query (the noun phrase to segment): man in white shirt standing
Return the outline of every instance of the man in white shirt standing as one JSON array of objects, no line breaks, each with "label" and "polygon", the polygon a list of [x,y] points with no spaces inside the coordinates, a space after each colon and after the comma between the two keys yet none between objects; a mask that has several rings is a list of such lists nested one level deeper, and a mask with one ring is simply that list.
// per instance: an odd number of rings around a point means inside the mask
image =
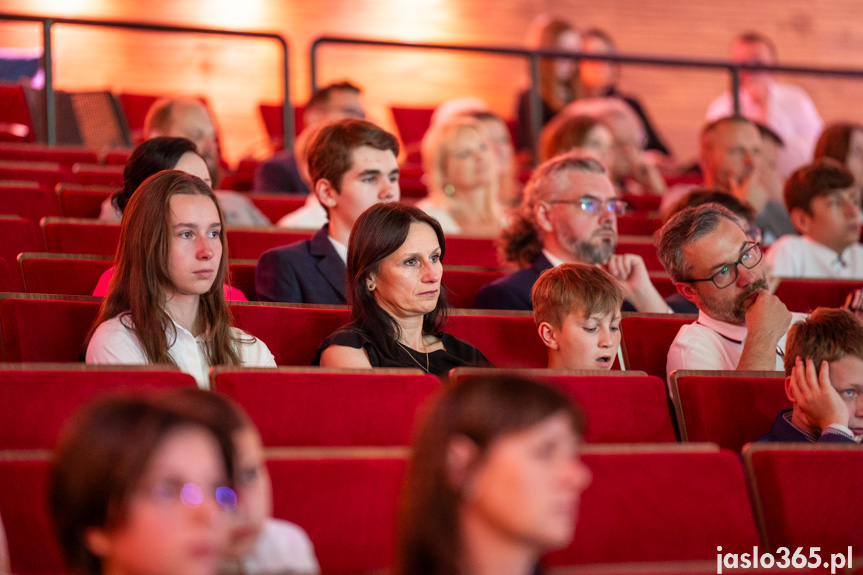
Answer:
[{"label": "man in white shirt standing", "polygon": [[[773,73],[766,71],[740,71],[740,115],[771,128],[782,138],[784,145],[780,153],[779,170],[784,178],[811,159],[815,144],[823,128],[823,122],[813,102],[806,92],[798,86],[778,83],[773,80]],[[756,32],[748,32],[738,36],[732,45],[731,58],[733,62],[747,64],[777,65],[777,57],[775,45],[768,37]],[[708,108],[706,120],[710,121],[734,114],[732,94],[727,91],[715,99]]]},{"label": "man in white shirt standing", "polygon": [[781,301],[767,290],[767,276],[763,265],[760,245],[748,239],[732,212],[717,204],[707,204],[685,209],[671,218],[657,234],[656,243],[660,259],[681,294],[699,308],[699,316],[697,322],[682,327],[668,351],[667,374],[679,369],[720,370],[782,370],[786,333],[792,322],[805,319],[805,314],[792,314]]},{"label": "man in white shirt standing", "polygon": [[773,275],[778,277],[863,279],[863,244],[859,243],[861,228],[861,190],[854,184],[854,176],[841,164],[829,158],[824,158],[796,171],[787,181],[784,191],[785,201],[793,222],[800,236],[783,236],[770,249],[765,258],[771,267]]}]

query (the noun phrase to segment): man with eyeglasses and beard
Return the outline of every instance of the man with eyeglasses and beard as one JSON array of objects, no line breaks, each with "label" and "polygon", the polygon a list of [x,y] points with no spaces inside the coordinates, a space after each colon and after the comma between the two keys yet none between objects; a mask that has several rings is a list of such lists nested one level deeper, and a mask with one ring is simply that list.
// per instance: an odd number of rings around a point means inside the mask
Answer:
[{"label": "man with eyeglasses and beard", "polygon": [[592,157],[575,151],[552,158],[537,168],[525,188],[522,202],[511,223],[502,233],[502,245],[507,260],[518,263],[523,269],[486,285],[477,293],[475,307],[485,309],[532,310],[531,291],[533,285],[543,271],[563,263],[574,262],[598,265],[608,272],[620,282],[624,293],[623,311],[666,313],[671,311],[651,282],[643,259],[635,254],[614,254],[617,244],[617,218],[626,212],[627,204],[618,199],[608,174],[602,164]]},{"label": "man with eyeglasses and beard", "polygon": [[673,216],[656,234],[656,243],[659,257],[680,294],[698,306],[699,316],[696,322],[682,327],[669,349],[667,361],[667,376],[677,369],[782,371],[786,332],[791,324],[806,319],[806,314],[791,313],[781,301],[769,292],[760,244],[749,239],[731,211],[715,203],[687,208]]}]

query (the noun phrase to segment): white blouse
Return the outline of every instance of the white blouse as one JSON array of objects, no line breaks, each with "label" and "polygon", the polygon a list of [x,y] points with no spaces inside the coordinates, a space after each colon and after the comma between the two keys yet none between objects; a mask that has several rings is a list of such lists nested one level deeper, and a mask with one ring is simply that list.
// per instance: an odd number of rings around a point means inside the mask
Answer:
[{"label": "white blouse", "polygon": [[[102,323],[95,331],[86,351],[86,364],[108,364],[141,365],[149,363],[134,329],[131,318],[128,314],[122,314]],[[168,353],[180,370],[193,376],[201,389],[209,389],[208,370],[210,366],[205,351],[205,340],[203,336],[196,336],[172,320],[176,331],[176,339],[168,349]],[[231,327],[232,335],[239,340],[239,353],[241,365],[245,367],[276,367],[275,359],[263,341],[235,327]]]}]

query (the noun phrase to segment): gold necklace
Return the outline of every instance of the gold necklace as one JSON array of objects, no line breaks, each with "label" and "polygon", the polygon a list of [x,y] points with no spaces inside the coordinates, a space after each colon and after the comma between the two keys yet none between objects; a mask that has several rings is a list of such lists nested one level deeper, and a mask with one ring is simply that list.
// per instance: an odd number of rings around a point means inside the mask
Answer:
[{"label": "gold necklace", "polygon": [[425,370],[427,374],[430,373],[429,368],[429,352],[427,351],[425,352],[426,360],[426,366],[423,368],[422,364],[413,356],[410,349],[397,340],[397,344],[401,346],[408,354],[411,358],[420,368]]}]

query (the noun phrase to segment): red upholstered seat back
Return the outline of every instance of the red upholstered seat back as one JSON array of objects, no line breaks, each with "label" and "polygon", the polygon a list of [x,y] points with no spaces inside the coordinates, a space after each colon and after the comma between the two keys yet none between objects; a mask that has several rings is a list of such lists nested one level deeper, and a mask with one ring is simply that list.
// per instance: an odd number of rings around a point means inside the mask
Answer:
[{"label": "red upholstered seat back", "polygon": [[283,246],[310,239],[315,231],[308,231],[288,230],[276,228],[228,228],[226,232],[230,259],[246,259],[257,260],[264,251],[273,248]]},{"label": "red upholstered seat back", "polygon": [[245,409],[257,426],[266,446],[409,446],[414,419],[420,408],[441,386],[439,378],[426,374],[408,374],[403,370],[337,371],[309,368],[304,370],[262,371],[219,370],[213,379],[216,390],[233,398]]},{"label": "red upholstered seat back", "polygon": [[62,218],[47,218],[42,224],[48,251],[56,253],[81,254],[92,254],[113,256],[119,243],[120,231],[119,224],[102,223],[93,221]]},{"label": "red upholstered seat back", "polygon": [[230,285],[240,290],[246,297],[250,301],[256,301],[256,295],[254,275],[256,265],[256,261],[244,260],[229,262],[230,276]]},{"label": "red upholstered seat back", "polygon": [[496,239],[488,238],[450,235],[445,238],[446,246],[446,252],[444,256],[444,265],[451,266],[475,266],[491,268],[500,266],[498,258]]},{"label": "red upholstered seat back", "polygon": [[33,460],[9,460],[0,452],[0,500],[0,511],[8,542],[11,572],[21,574],[54,573],[66,573],[68,570],[56,537],[52,520],[48,507],[48,490],[50,470],[50,463],[47,459]]},{"label": "red upholstered seat back", "polygon": [[15,141],[34,142],[36,137],[32,120],[23,86],[15,83],[0,83],[0,123],[9,124],[18,124],[27,128],[27,133],[23,135],[14,135],[3,130],[0,134],[0,139],[7,139]]},{"label": "red upholstered seat back", "polygon": [[[543,381],[564,391],[581,409],[586,421],[584,440],[588,443],[673,443],[677,441],[667,404],[665,383],[657,377],[643,375],[630,375],[625,372],[613,372],[601,375],[565,374],[558,370],[537,369],[512,371],[508,372]],[[492,369],[468,368],[458,368],[450,372],[450,382],[456,382],[479,375],[500,373]]]},{"label": "red upholstered seat back", "polygon": [[95,164],[77,163],[72,168],[72,173],[74,178],[74,182],[83,185],[115,186],[120,188],[123,184],[123,176],[124,166],[104,165]]},{"label": "red upholstered seat back", "polygon": [[8,262],[3,258],[0,258],[0,292],[10,292],[22,289],[21,284],[21,278],[17,266]]},{"label": "red upholstered seat back", "polygon": [[15,271],[10,277],[12,284],[10,290],[15,291],[23,291],[23,283],[17,262],[17,257],[21,252],[45,251],[45,242],[37,226],[32,220],[18,216],[0,215],[0,258],[4,259],[10,271]]},{"label": "red upholstered seat back", "polygon": [[419,161],[421,154],[420,145],[423,137],[430,125],[432,116],[434,112],[434,108],[419,108],[391,106],[390,108],[407,156],[412,161]]},{"label": "red upholstered seat back", "polygon": [[447,290],[447,295],[452,308],[473,308],[475,296],[478,290],[485,285],[505,275],[503,271],[484,269],[468,269],[446,266],[443,275],[443,283]]},{"label": "red upholstered seat back", "polygon": [[38,183],[46,189],[53,190],[58,183],[71,181],[72,177],[68,168],[58,163],[50,162],[38,162],[6,161],[0,160],[0,180],[25,181],[33,181]]},{"label": "red upholstered seat back", "polygon": [[262,340],[274,355],[278,365],[291,366],[310,366],[316,351],[325,338],[348,322],[349,314],[347,308],[333,309],[256,305],[231,305],[231,311],[237,326]]},{"label": "red upholstered seat back", "polygon": [[598,563],[716,560],[716,546],[721,544],[723,552],[742,553],[761,543],[750,508],[742,467],[737,456],[729,451],[669,449],[646,452],[624,449],[584,453],[583,459],[593,474],[592,482],[582,496],[574,541],[569,547],[548,556],[548,564],[553,566]]},{"label": "red upholstered seat back", "polygon": [[844,303],[847,296],[853,291],[861,287],[861,282],[857,280],[829,280],[795,279],[782,279],[780,284],[775,294],[791,311],[808,313],[819,307],[841,307]]},{"label": "red upholstered seat back", "polygon": [[57,188],[57,194],[59,198],[61,212],[62,216],[69,218],[98,218],[101,212],[102,203],[111,196],[117,188],[108,186],[84,186],[76,184],[60,184]]},{"label": "red upholstered seat back", "polygon": [[676,380],[682,417],[677,420],[691,442],[713,442],[724,448],[739,451],[745,443],[755,440],[769,431],[779,411],[792,407],[784,391],[784,378],[713,376],[680,376]]},{"label": "red upholstered seat back", "polygon": [[664,268],[659,260],[652,238],[641,236],[625,236],[621,235],[619,238],[617,248],[614,253],[621,254],[626,254],[628,253],[640,255],[643,259],[648,271],[664,271]]},{"label": "red upholstered seat back", "polygon": [[748,473],[753,476],[759,512],[762,517],[768,549],[774,551],[779,547],[821,547],[820,555],[825,561],[832,552],[847,555],[849,545],[853,550],[853,560],[859,560],[859,549],[863,547],[863,491],[860,486],[863,475],[863,450],[858,446],[828,448],[824,446],[786,446],[754,444],[744,453]]},{"label": "red upholstered seat back", "polygon": [[38,222],[42,217],[60,216],[60,208],[57,196],[52,190],[28,182],[19,184],[0,184],[0,214],[17,215]]},{"label": "red upholstered seat back", "polygon": [[0,143],[0,160],[13,161],[46,162],[55,162],[69,168],[76,163],[90,163],[94,164],[98,162],[98,153],[90,149],[74,146],[52,146],[23,143]]},{"label": "red upholstered seat back", "polygon": [[96,259],[65,258],[53,257],[49,254],[34,254],[24,253],[19,259],[26,289],[30,293],[62,294],[67,295],[91,295],[102,274],[113,265],[113,259],[106,256]]},{"label": "red upholstered seat back", "polygon": [[621,343],[626,369],[640,370],[665,380],[668,349],[682,326],[693,322],[695,318],[627,316],[623,318],[621,325],[622,338]]},{"label": "red upholstered seat back", "polygon": [[394,551],[397,499],[405,468],[404,460],[396,458],[334,458],[284,459],[272,457],[267,462],[272,479],[274,499],[274,516],[294,522],[305,529],[313,543],[322,573],[360,573],[383,569],[391,565]]},{"label": "red upholstered seat back", "polygon": [[82,352],[86,336],[97,315],[100,303],[92,302],[11,298],[0,301],[0,327],[2,331],[5,354],[5,360],[9,362],[77,362]]},{"label": "red upholstered seat back", "polygon": [[[284,133],[284,126],[283,122],[284,114],[282,105],[259,104],[259,110],[267,132],[270,138],[282,138]],[[304,106],[294,106],[294,119],[295,135],[298,136],[304,127],[303,117],[305,108]]]},{"label": "red upholstered seat back", "polygon": [[269,218],[272,223],[277,223],[283,216],[296,210],[303,206],[307,198],[303,195],[269,194],[261,193],[252,193],[245,196],[262,212]]},{"label": "red upholstered seat back", "polygon": [[0,449],[54,449],[60,429],[66,420],[76,409],[87,401],[107,391],[120,389],[140,391],[197,385],[193,377],[166,366],[131,368],[89,368],[79,365],[63,366],[59,369],[41,365],[0,364],[0,403],[3,407],[3,422],[0,426]]},{"label": "red upholstered seat back", "polygon": [[546,348],[539,337],[535,323],[532,316],[461,315],[451,315],[444,329],[445,331],[474,345],[497,367],[539,368],[547,366],[548,361]]},{"label": "red upholstered seat back", "polygon": [[636,214],[635,215],[622,217],[617,219],[618,234],[628,236],[650,236],[662,226],[662,221],[657,218],[650,218],[646,215]]}]

